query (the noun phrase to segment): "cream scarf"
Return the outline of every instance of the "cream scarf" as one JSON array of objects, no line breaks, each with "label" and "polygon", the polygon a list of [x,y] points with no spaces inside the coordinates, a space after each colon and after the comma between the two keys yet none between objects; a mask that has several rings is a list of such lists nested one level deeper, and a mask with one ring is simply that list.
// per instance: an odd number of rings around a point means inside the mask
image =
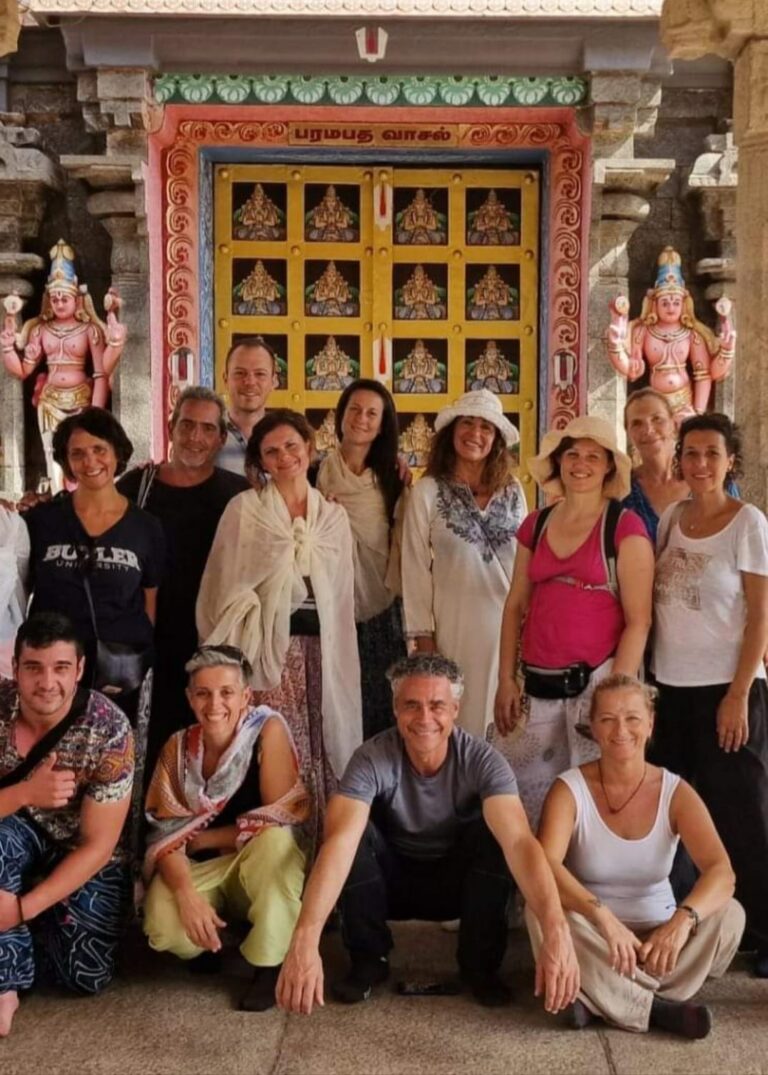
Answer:
[{"label": "cream scarf", "polygon": [[365,622],[388,608],[396,596],[386,585],[390,548],[390,533],[384,498],[369,467],[360,475],[356,475],[347,465],[338,449],[328,453],[320,467],[316,487],[326,496],[332,496],[343,506],[349,517],[354,542],[355,612],[357,622]]},{"label": "cream scarf", "polygon": [[316,602],[321,631],[323,739],[325,752],[336,776],[340,777],[352,753],[362,741],[360,677],[354,613],[352,537],[347,517],[340,505],[328,503],[318,491],[309,488],[307,518],[291,520],[287,507],[274,482],[259,492],[249,490],[232,499],[222,515],[202,579],[197,604],[197,629],[205,644],[229,643],[240,647],[254,666],[252,685],[256,690],[270,690],[279,685],[290,639],[289,616],[306,598],[305,576],[310,579]]}]

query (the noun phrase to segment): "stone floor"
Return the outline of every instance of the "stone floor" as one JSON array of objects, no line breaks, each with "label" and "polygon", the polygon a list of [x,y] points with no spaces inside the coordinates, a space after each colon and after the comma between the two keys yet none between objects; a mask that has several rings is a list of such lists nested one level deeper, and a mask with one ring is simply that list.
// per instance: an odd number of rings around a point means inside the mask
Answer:
[{"label": "stone floor", "polygon": [[[517,993],[514,1005],[501,1011],[482,1009],[463,996],[439,998],[402,998],[390,986],[380,987],[372,1001],[349,1008],[330,1002],[310,1018],[285,1015],[276,1010],[261,1015],[238,1013],[235,1003],[248,975],[235,951],[226,975],[208,978],[193,976],[175,960],[149,953],[138,934],[129,936],[120,979],[99,998],[73,999],[42,991],[24,998],[10,1038],[0,1044],[1,1075],[296,1075],[557,1075],[561,1072],[571,1075],[671,1075],[675,1073],[755,1075],[768,1072],[768,982],[758,982],[747,973],[746,963],[738,961],[723,981],[710,983],[703,995],[713,1005],[715,1026],[708,1040],[689,1044],[660,1033],[637,1035],[602,1028],[571,1032],[546,1015],[531,994],[531,962],[523,935],[512,932],[504,972]],[[393,955],[393,980],[447,978],[452,974],[455,937],[430,924],[405,923],[395,928],[397,947]],[[331,977],[344,965],[338,935],[329,935],[324,942],[327,972]]]}]

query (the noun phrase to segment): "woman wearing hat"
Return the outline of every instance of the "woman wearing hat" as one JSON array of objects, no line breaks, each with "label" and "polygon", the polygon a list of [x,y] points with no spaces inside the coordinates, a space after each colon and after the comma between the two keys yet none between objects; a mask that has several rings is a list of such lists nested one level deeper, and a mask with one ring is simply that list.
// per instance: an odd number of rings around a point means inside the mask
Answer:
[{"label": "woman wearing hat", "polygon": [[493,703],[497,677],[498,639],[505,596],[511,580],[516,551],[516,532],[526,513],[523,489],[512,473],[509,449],[520,440],[516,429],[503,414],[500,399],[488,390],[467,392],[454,404],[439,412],[425,477],[413,487],[405,513],[402,548],[402,583],[407,636],[421,652],[437,651],[459,663],[466,681],[458,723],[471,732],[482,736],[493,717]]},{"label": "woman wearing hat", "polygon": [[[596,745],[577,735],[576,726],[585,722],[594,685],[610,672],[637,675],[650,626],[654,562],[652,548],[643,522],[634,512],[609,505],[627,495],[630,485],[630,459],[618,448],[612,426],[597,417],[583,416],[544,436],[540,454],[528,462],[530,472],[546,495],[559,499],[553,507],[529,514],[518,532],[519,550],[503,616],[495,721],[499,734],[506,737],[524,720],[524,728],[501,748],[515,770],[523,803],[534,830],[549,786],[561,771],[596,758]],[[521,648],[524,689],[522,695],[516,679],[518,644]]]}]

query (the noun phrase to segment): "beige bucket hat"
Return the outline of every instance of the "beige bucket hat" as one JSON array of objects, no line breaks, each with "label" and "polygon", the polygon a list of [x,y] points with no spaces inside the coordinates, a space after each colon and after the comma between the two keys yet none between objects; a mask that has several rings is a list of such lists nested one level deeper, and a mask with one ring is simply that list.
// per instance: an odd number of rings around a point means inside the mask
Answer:
[{"label": "beige bucket hat", "polygon": [[564,428],[548,432],[542,440],[539,454],[527,460],[528,470],[542,490],[550,496],[563,496],[565,491],[560,478],[552,476],[553,470],[551,457],[566,437],[576,439],[591,439],[611,453],[616,467],[616,473],[605,483],[604,492],[606,496],[621,500],[629,494],[631,487],[631,462],[629,456],[618,447],[614,428],[606,421],[598,417],[584,415],[571,420]]},{"label": "beige bucket hat", "polygon": [[459,417],[478,417],[492,424],[500,431],[507,447],[510,448],[519,443],[519,434],[515,426],[505,417],[500,399],[493,393],[485,388],[464,393],[455,403],[444,408],[437,414],[434,425],[435,432],[438,432]]}]

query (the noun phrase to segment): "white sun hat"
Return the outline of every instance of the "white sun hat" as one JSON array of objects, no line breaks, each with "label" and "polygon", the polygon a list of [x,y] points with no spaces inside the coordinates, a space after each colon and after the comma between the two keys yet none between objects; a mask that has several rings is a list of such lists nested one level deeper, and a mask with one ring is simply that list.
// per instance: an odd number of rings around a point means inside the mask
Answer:
[{"label": "white sun hat", "polygon": [[497,395],[486,389],[465,392],[455,403],[444,408],[437,414],[434,425],[436,433],[460,417],[480,418],[492,424],[500,431],[507,447],[510,448],[519,443],[519,434],[517,429],[504,415],[501,402]]}]

